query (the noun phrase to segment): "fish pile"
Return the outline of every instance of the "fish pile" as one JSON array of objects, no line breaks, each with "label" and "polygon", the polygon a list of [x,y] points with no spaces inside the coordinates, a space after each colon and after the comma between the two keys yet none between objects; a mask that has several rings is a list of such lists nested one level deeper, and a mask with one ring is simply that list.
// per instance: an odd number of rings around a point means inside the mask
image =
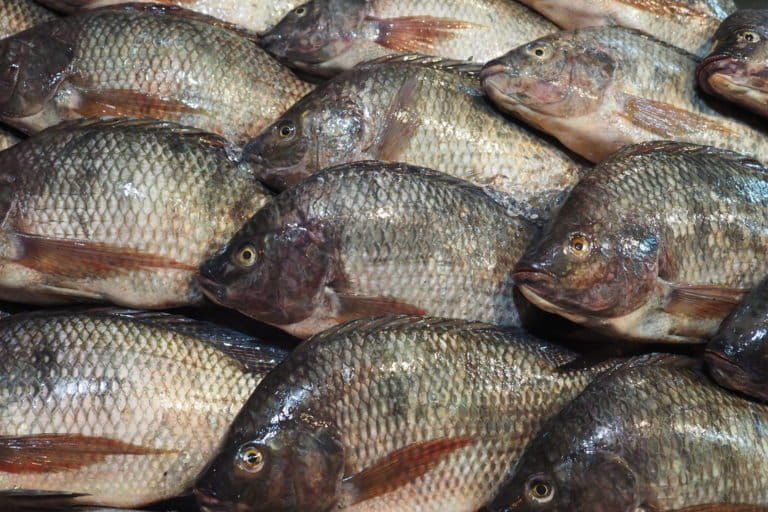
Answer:
[{"label": "fish pile", "polygon": [[159,0],[0,0],[0,512],[332,512],[768,512],[768,72],[768,10],[740,10],[730,0]]}]

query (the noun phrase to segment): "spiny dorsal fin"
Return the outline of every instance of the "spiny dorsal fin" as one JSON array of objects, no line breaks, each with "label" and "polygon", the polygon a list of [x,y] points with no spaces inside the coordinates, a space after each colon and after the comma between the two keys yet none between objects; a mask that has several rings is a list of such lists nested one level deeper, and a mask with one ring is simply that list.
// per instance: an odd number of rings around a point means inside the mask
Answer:
[{"label": "spiny dorsal fin", "polygon": [[691,143],[671,141],[651,141],[625,146],[614,153],[605,160],[601,165],[606,165],[613,161],[634,155],[645,154],[660,151],[669,154],[683,154],[711,156],[725,159],[760,172],[768,172],[768,167],[755,159],[733,151],[716,147],[699,145]]},{"label": "spiny dorsal fin", "polygon": [[365,69],[376,66],[383,65],[407,65],[420,67],[459,74],[474,78],[478,78],[484,64],[467,61],[453,60],[444,58],[413,53],[405,53],[389,55],[358,64],[351,72],[355,70]]}]

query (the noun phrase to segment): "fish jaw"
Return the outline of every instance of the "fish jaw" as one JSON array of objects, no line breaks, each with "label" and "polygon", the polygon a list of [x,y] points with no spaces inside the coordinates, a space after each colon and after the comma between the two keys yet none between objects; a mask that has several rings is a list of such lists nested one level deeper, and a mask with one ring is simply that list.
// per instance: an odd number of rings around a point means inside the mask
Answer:
[{"label": "fish jaw", "polygon": [[537,307],[547,312],[559,315],[576,323],[585,324],[588,320],[586,316],[574,313],[566,308],[555,303],[558,297],[556,276],[548,272],[536,269],[525,269],[515,270],[514,280],[524,297]]}]

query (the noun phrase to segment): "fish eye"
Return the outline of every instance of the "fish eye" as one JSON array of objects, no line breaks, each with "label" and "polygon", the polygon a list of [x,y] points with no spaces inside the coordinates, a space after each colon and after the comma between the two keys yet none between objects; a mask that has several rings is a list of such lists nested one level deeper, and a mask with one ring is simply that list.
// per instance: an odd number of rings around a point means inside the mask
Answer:
[{"label": "fish eye", "polygon": [[306,7],[302,6],[300,6],[294,10],[294,12],[297,16],[301,16],[300,17],[305,15],[307,11]]},{"label": "fish eye", "polygon": [[284,140],[288,140],[292,139],[295,134],[296,130],[295,124],[291,121],[285,121],[278,126],[277,131],[280,138]]},{"label": "fish eye", "polygon": [[539,475],[535,475],[529,479],[526,485],[526,495],[533,503],[542,504],[549,503],[554,498],[555,492],[554,486],[550,481]]},{"label": "fish eye", "polygon": [[263,469],[265,462],[264,454],[260,448],[252,444],[247,444],[240,447],[236,457],[236,461],[239,468],[249,473],[258,473]]},{"label": "fish eye", "polygon": [[744,42],[751,43],[756,43],[761,40],[760,35],[753,31],[745,30],[747,31],[741,31],[738,35],[739,40]]},{"label": "fish eye", "polygon": [[533,45],[526,50],[529,55],[539,59],[545,59],[549,58],[551,53],[549,47],[542,45]]},{"label": "fish eye", "polygon": [[244,267],[250,267],[254,265],[256,261],[257,252],[254,246],[250,244],[245,244],[237,251],[236,256],[236,263]]},{"label": "fish eye", "polygon": [[574,233],[570,238],[568,244],[568,251],[573,254],[577,256],[585,256],[590,253],[591,245],[589,240],[584,234],[578,233]]}]

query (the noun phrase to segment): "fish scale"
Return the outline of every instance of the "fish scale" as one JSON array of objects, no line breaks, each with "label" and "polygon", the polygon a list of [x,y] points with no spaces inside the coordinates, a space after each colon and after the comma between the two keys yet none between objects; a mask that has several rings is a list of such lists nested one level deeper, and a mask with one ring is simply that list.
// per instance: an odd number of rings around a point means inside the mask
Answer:
[{"label": "fish scale", "polygon": [[0,0],[0,39],[4,38],[32,27],[40,23],[43,23],[55,19],[55,15],[49,11],[30,0]]}]

